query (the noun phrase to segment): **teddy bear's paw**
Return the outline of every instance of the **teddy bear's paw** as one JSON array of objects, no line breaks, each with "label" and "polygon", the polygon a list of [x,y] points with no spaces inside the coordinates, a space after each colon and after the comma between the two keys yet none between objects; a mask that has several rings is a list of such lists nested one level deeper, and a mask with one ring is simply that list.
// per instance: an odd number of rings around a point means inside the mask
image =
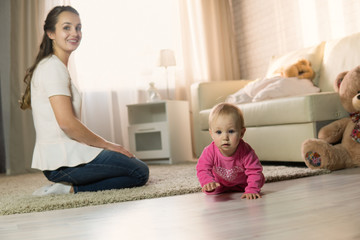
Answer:
[{"label": "teddy bear's paw", "polygon": [[319,168],[321,164],[321,157],[319,153],[317,152],[310,151],[305,154],[305,159],[311,166],[315,168]]}]

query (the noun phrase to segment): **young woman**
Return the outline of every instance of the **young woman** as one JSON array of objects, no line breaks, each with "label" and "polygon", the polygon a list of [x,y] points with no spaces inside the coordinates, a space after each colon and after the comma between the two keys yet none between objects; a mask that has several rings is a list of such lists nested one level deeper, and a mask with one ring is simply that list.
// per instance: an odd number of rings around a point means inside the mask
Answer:
[{"label": "young woman", "polygon": [[77,11],[69,6],[57,6],[48,13],[44,26],[44,34],[35,63],[29,68],[24,79],[27,86],[21,102],[21,108],[25,110],[31,107],[36,131],[36,141],[33,156],[32,167],[42,170],[45,176],[55,184],[43,187],[34,192],[34,195],[73,193],[85,191],[95,191],[113,189],[130,188],[146,184],[149,174],[148,166],[120,145],[107,141],[90,130],[80,121],[81,96],[71,80],[67,67],[70,54],[78,48],[82,38],[80,17]]}]

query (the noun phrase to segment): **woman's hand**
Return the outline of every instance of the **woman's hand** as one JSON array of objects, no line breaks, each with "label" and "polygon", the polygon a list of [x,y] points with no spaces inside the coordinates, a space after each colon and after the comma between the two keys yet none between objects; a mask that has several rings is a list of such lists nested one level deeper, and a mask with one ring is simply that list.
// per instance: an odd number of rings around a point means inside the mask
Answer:
[{"label": "woman's hand", "polygon": [[131,157],[135,157],[134,155],[123,147],[121,145],[110,142],[107,141],[107,143],[105,149],[108,150],[116,152],[118,152],[127,156],[131,158]]}]

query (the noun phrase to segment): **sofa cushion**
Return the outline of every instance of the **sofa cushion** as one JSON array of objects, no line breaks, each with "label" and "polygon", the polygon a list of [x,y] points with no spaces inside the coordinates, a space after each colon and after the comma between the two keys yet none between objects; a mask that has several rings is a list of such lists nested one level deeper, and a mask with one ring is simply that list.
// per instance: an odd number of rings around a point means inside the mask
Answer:
[{"label": "sofa cushion", "polygon": [[[320,93],[286,98],[274,99],[261,102],[256,102],[237,105],[242,111],[244,115],[246,127],[266,126],[273,125],[287,124],[304,123],[320,121],[333,120],[344,117],[348,117],[348,114],[341,105],[338,94],[333,92],[322,92]],[[200,125],[202,130],[206,130],[209,128],[208,121],[208,117],[211,109],[200,111]]]},{"label": "sofa cushion", "polygon": [[333,91],[333,83],[339,73],[350,70],[359,65],[360,65],[360,33],[356,33],[340,39],[326,42],[325,46],[324,53],[323,63],[320,71],[320,75],[319,86],[322,91]]},{"label": "sofa cushion", "polygon": [[315,46],[301,49],[299,50],[293,51],[284,55],[280,56],[274,56],[270,61],[266,75],[267,78],[273,76],[274,72],[278,69],[282,67],[285,67],[298,61],[299,59],[304,58],[310,61],[312,65],[312,67],[315,73],[315,77],[313,81],[316,86],[318,86],[319,75],[323,57],[323,53],[325,42],[321,42],[321,43]]}]

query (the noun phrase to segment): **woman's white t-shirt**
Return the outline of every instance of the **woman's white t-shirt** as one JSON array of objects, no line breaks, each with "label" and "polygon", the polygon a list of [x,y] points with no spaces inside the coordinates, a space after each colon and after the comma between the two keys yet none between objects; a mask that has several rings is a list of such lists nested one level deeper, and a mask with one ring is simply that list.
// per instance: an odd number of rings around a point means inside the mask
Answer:
[{"label": "woman's white t-shirt", "polygon": [[86,163],[94,159],[103,149],[90,146],[71,139],[62,131],[57,122],[49,100],[50,96],[61,95],[70,96],[73,107],[74,113],[78,119],[80,119],[81,107],[81,96],[70,78],[68,70],[58,57],[52,55],[40,61],[33,74],[31,82],[31,101],[33,118],[36,132],[36,140],[32,162],[32,168],[36,168],[42,170],[54,170],[62,166],[71,167]]}]

